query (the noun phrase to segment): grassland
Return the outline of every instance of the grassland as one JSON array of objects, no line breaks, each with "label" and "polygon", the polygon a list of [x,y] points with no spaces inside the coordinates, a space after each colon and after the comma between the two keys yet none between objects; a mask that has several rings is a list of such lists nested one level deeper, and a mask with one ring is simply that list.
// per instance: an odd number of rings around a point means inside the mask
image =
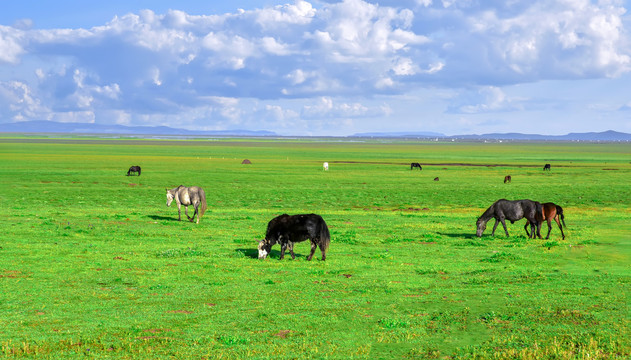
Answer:
[{"label": "grassland", "polygon": [[[629,312],[631,223],[631,145],[622,144],[528,143],[498,144],[309,140],[224,139],[187,141],[19,138],[0,137],[0,206],[2,217],[0,249],[0,358],[183,358],[378,359],[401,358],[430,359],[622,359],[631,357]],[[297,260],[280,260],[277,246],[266,261],[256,259],[256,244],[271,217],[284,213],[316,212],[324,217],[332,232],[332,242],[326,261],[304,261],[310,247],[304,243],[296,244]],[[475,237],[475,219],[498,198],[552,201],[563,206],[567,218],[566,241],[555,227],[549,239],[526,239],[522,221],[509,226],[509,238],[499,231],[491,238],[489,228],[482,238]],[[202,186],[206,191],[209,209],[199,224],[177,221],[177,208],[166,208],[164,190],[181,184]],[[124,176],[130,165],[142,165],[142,176]],[[408,170],[411,161],[421,162],[424,170]],[[550,173],[541,171],[544,163],[553,164]],[[322,161],[329,161],[330,171],[322,172]],[[510,173],[512,184],[501,182]],[[247,157],[252,165],[240,164]]]}]

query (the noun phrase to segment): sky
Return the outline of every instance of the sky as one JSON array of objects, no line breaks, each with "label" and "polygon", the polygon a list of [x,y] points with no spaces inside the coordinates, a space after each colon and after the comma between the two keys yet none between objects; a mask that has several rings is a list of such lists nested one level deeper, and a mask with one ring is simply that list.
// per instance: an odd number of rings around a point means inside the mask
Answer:
[{"label": "sky", "polygon": [[631,0],[363,0],[325,1],[240,0],[216,1],[110,0],[102,3],[73,0],[0,0],[0,123],[40,120],[138,126],[166,126],[194,130],[265,130],[288,136],[339,136],[375,132],[441,133],[448,135],[516,132],[561,135],[569,133],[613,130],[631,133]]}]

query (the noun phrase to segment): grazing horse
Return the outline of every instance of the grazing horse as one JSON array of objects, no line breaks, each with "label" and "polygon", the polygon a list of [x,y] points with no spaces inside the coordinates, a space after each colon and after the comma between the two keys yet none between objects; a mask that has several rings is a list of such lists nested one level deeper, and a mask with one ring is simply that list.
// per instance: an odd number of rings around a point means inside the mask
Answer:
[{"label": "grazing horse", "polygon": [[509,175],[508,175],[504,177],[504,183],[510,183],[512,180],[511,176]]},{"label": "grazing horse", "polygon": [[[199,221],[207,208],[205,193],[203,189],[195,186],[187,187],[181,185],[173,189],[166,189],[167,205],[169,207],[174,199],[175,199],[178,209],[178,221],[181,221],[181,205],[185,205],[185,213],[189,221],[193,222],[197,214],[196,224],[199,224]],[[189,205],[193,205],[195,210],[193,216],[194,217],[189,217],[187,210]]]},{"label": "grazing horse", "polygon": [[293,250],[294,243],[304,241],[309,239],[311,243],[311,251],[306,260],[311,261],[317,247],[319,247],[322,254],[322,260],[326,260],[326,251],[330,243],[330,235],[328,227],[322,217],[316,214],[307,214],[293,215],[283,214],[272,219],[268,224],[265,238],[258,243],[259,259],[265,259],[271,251],[271,247],[277,243],[281,243],[281,250],[280,261],[284,258],[285,250],[289,249],[292,259],[296,259]]},{"label": "grazing horse", "polygon": [[323,169],[324,171],[328,171],[329,170],[329,166],[328,162],[324,162],[323,165]]},{"label": "grazing horse", "polygon": [[135,172],[139,177],[141,174],[141,167],[139,166],[131,166],[128,171],[127,174],[127,176],[129,176],[133,173]]},{"label": "grazing horse", "polygon": [[501,222],[504,228],[507,237],[509,236],[505,222],[506,218],[512,223],[525,217],[530,223],[532,231],[532,238],[535,238],[535,227],[536,233],[541,239],[540,230],[541,223],[537,220],[541,217],[542,209],[542,205],[538,202],[527,200],[519,200],[511,201],[504,199],[500,199],[491,205],[478,219],[476,223],[477,228],[476,235],[480,238],[486,228],[486,224],[490,219],[494,218],[496,219],[491,236],[493,236],[499,222]]},{"label": "grazing horse", "polygon": [[[542,204],[542,214],[538,219],[542,224],[544,220],[547,221],[548,227],[548,231],[547,235],[545,239],[549,239],[550,234],[552,226],[551,225],[551,219],[555,220],[561,232],[563,241],[565,238],[563,231],[563,229],[559,220],[559,218],[565,227],[564,216],[563,209],[559,206],[553,203],[549,202]],[[524,228],[529,237],[530,235],[528,229],[529,222],[527,222]]]},{"label": "grazing horse", "polygon": [[546,163],[543,168],[543,171],[547,170],[550,171],[551,169],[551,165],[548,163]]},{"label": "grazing horse", "polygon": [[420,170],[422,170],[422,168],[420,164],[415,162],[410,164],[410,170],[414,170],[412,169],[417,168]]}]

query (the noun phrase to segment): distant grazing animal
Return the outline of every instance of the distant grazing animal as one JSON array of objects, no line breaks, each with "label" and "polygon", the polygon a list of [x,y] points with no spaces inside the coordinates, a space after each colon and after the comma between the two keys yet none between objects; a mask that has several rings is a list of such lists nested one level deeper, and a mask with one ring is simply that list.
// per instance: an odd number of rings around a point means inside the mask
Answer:
[{"label": "distant grazing animal", "polygon": [[504,183],[510,183],[512,180],[511,176],[509,175],[508,175],[504,177]]},{"label": "distant grazing animal", "polygon": [[329,170],[329,166],[328,162],[324,162],[323,165],[323,169],[324,171],[328,171]]},{"label": "distant grazing animal", "polygon": [[131,166],[128,171],[127,174],[127,176],[129,176],[133,173],[137,173],[138,176],[142,175],[141,174],[141,167],[139,166]]},{"label": "distant grazing animal", "polygon": [[410,170],[414,170],[412,169],[417,168],[420,170],[422,170],[422,168],[420,164],[415,162],[410,164]]},{"label": "distant grazing animal", "polygon": [[[562,235],[562,239],[565,239],[565,236],[563,232],[563,229],[559,220],[559,218],[565,227],[564,216],[563,210],[560,206],[550,202],[543,204],[542,205],[542,213],[540,217],[538,213],[538,219],[542,224],[544,220],[547,221],[548,227],[548,231],[547,235],[545,239],[549,239],[550,234],[552,226],[551,225],[551,220],[554,219],[556,223],[557,223]],[[529,237],[530,235],[528,229],[529,222],[527,222],[524,228]]]},{"label": "distant grazing animal", "polygon": [[550,171],[551,169],[551,165],[548,163],[544,165],[543,170],[543,171],[547,170]]},{"label": "distant grazing animal", "polygon": [[512,223],[525,217],[530,223],[532,231],[532,238],[535,238],[535,228],[537,229],[536,233],[541,239],[540,230],[541,222],[537,219],[541,218],[542,206],[539,202],[528,200],[519,200],[511,201],[504,199],[500,199],[491,205],[478,219],[476,223],[477,228],[476,235],[480,238],[486,228],[486,224],[490,219],[494,218],[496,219],[491,236],[493,236],[499,222],[501,222],[504,228],[507,237],[509,236],[505,222],[506,218]]},{"label": "distant grazing animal", "polygon": [[[193,222],[197,214],[196,222],[198,225],[200,219],[207,208],[205,193],[203,189],[197,186],[187,187],[181,185],[173,189],[166,189],[166,193],[167,201],[166,205],[170,206],[173,200],[175,199],[178,209],[178,220],[181,221],[181,205],[185,205],[185,214],[189,221]],[[189,217],[187,210],[189,205],[193,205],[195,210],[193,216]]]},{"label": "distant grazing animal", "polygon": [[436,181],[439,181],[439,177],[437,177],[432,180]]},{"label": "distant grazing animal", "polygon": [[289,249],[292,259],[296,259],[293,250],[294,243],[304,241],[309,239],[311,243],[311,251],[306,260],[311,261],[317,247],[319,247],[322,254],[322,260],[326,260],[326,252],[330,243],[330,235],[328,227],[322,217],[316,214],[307,214],[293,215],[283,214],[272,219],[268,224],[265,238],[258,243],[259,259],[264,259],[270,254],[272,246],[278,243],[281,245],[281,250],[280,261],[284,258],[285,250]]}]

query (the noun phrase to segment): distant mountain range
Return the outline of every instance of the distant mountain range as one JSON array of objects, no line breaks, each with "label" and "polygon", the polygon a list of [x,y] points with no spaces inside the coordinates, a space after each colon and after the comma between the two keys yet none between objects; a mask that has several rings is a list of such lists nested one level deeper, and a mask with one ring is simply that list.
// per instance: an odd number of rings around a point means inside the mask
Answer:
[{"label": "distant mountain range", "polygon": [[[108,125],[88,123],[63,123],[48,121],[26,121],[0,124],[0,133],[52,133],[85,134],[139,135],[178,136],[279,136],[271,131],[232,130],[214,131],[200,131],[181,129],[162,126],[155,127],[143,126]],[[468,140],[472,141],[481,140],[545,141],[631,141],[631,134],[613,131],[611,130],[602,132],[572,133],[565,135],[550,135],[509,133],[473,134],[448,136],[440,133],[430,132],[378,132],[358,133],[351,136],[352,137],[391,138],[403,138]]]},{"label": "distant mountain range", "polygon": [[177,135],[192,136],[196,135],[205,136],[275,136],[275,133],[268,131],[235,130],[213,131],[196,131],[174,128],[163,126],[152,127],[148,126],[136,126],[108,125],[88,123],[64,123],[49,121],[28,121],[24,122],[20,122],[0,124],[0,132],[21,133],[56,133],[79,134],[108,134],[131,135],[168,135],[179,136]]},{"label": "distant mountain range", "polygon": [[401,138],[453,139],[466,140],[508,140],[517,141],[521,140],[536,141],[631,141],[631,134],[608,130],[610,131],[598,132],[576,133],[570,133],[566,135],[548,135],[532,134],[510,133],[499,133],[458,135],[448,136],[443,134],[427,132],[415,133],[398,132],[390,133],[359,133],[352,136],[357,137],[379,137],[388,138],[392,137]]}]

